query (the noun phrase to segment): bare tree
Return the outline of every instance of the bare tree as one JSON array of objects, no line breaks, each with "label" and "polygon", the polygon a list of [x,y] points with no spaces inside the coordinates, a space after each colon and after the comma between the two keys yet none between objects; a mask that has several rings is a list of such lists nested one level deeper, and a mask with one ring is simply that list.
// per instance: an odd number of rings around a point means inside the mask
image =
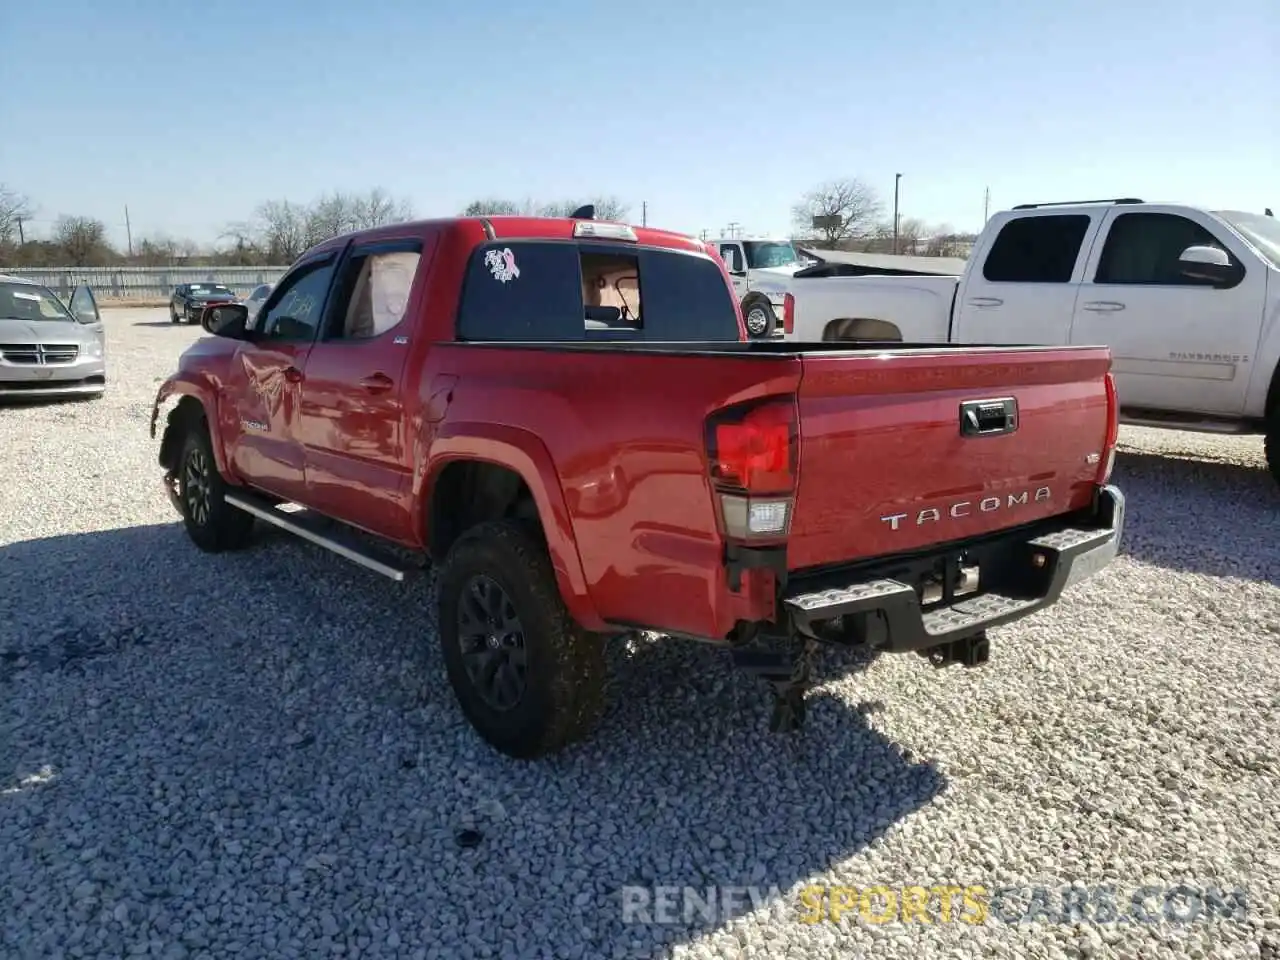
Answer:
[{"label": "bare tree", "polygon": [[176,243],[170,237],[161,234],[154,236],[141,238],[136,245],[135,259],[140,265],[152,267],[172,264],[176,256]]},{"label": "bare tree", "polygon": [[260,246],[275,263],[290,264],[308,248],[308,210],[288,200],[274,200],[262,203],[255,212],[255,227]]},{"label": "bare tree", "polygon": [[[929,229],[925,222],[919,218],[900,217],[898,232],[898,253],[906,255],[918,255],[918,246],[929,234]],[[892,227],[890,223],[890,236],[892,239]]]},{"label": "bare tree", "polygon": [[98,264],[109,258],[112,252],[105,241],[106,229],[105,224],[98,220],[88,217],[63,215],[57,219],[54,229],[54,240],[61,248],[72,266],[86,266]]},{"label": "bare tree", "polygon": [[230,265],[249,265],[259,262],[262,258],[262,251],[259,245],[257,232],[253,223],[245,221],[234,221],[225,226],[218,239],[227,243],[227,248],[223,256]]},{"label": "bare tree", "polygon": [[335,192],[318,197],[304,212],[304,247],[308,247],[325,240],[356,229],[354,205],[353,199],[340,192]]},{"label": "bare tree", "polygon": [[615,196],[598,196],[587,200],[567,200],[541,204],[538,210],[539,215],[551,217],[567,217],[575,210],[587,203],[593,204],[595,208],[595,218],[604,220],[626,221],[631,207]]},{"label": "bare tree", "polygon": [[597,219],[625,221],[631,207],[617,197],[610,195],[578,200],[567,200],[539,203],[528,199],[522,202],[496,197],[484,198],[471,202],[462,212],[461,216],[506,215],[532,215],[548,217],[565,217],[586,203],[594,204]]},{"label": "bare tree", "polygon": [[414,217],[413,205],[406,199],[398,199],[391,197],[383,188],[375,187],[362,196],[351,197],[352,217],[356,229],[367,229],[410,220]]},{"label": "bare tree", "polygon": [[8,245],[20,240],[19,221],[32,217],[32,204],[28,198],[4,184],[0,184],[0,245]]},{"label": "bare tree", "polygon": [[[856,178],[829,181],[808,192],[793,208],[792,219],[798,233],[830,247],[843,241],[862,238],[870,233],[882,211],[882,205],[874,189]],[[827,225],[817,228],[813,227],[813,217],[829,218]]]},{"label": "bare tree", "polygon": [[524,212],[520,204],[510,200],[496,197],[477,199],[468,204],[461,212],[461,216],[470,217],[489,215],[517,215]]},{"label": "bare tree", "polygon": [[925,247],[925,255],[930,256],[948,257],[966,259],[977,239],[977,234],[972,233],[956,232],[950,225],[944,224],[934,230],[928,240]]}]

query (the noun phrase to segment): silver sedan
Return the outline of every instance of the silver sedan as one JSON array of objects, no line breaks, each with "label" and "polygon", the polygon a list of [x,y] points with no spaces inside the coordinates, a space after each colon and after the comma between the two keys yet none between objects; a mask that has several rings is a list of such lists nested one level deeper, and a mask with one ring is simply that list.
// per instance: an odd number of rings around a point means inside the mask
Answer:
[{"label": "silver sedan", "polygon": [[89,286],[76,286],[66,305],[46,287],[24,278],[0,274],[0,398],[78,396],[99,396],[106,390],[105,333],[96,301]]}]

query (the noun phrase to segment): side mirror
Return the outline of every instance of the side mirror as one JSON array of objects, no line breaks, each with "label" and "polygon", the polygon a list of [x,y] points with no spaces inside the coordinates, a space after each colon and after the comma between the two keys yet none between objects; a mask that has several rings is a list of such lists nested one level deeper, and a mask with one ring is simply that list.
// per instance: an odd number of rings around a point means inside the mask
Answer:
[{"label": "side mirror", "polygon": [[101,322],[101,316],[94,296],[90,287],[80,284],[74,288],[68,301],[68,310],[77,321],[82,324],[95,324]]},{"label": "side mirror", "polygon": [[1185,277],[1205,282],[1216,287],[1225,287],[1233,285],[1238,280],[1239,270],[1232,262],[1227,252],[1217,247],[1201,245],[1187,247],[1180,255],[1178,261],[1179,272]]},{"label": "side mirror", "polygon": [[201,326],[207,332],[216,336],[234,339],[245,340],[249,338],[246,328],[248,317],[248,310],[245,305],[237,303],[211,305],[204,309],[201,316]]}]

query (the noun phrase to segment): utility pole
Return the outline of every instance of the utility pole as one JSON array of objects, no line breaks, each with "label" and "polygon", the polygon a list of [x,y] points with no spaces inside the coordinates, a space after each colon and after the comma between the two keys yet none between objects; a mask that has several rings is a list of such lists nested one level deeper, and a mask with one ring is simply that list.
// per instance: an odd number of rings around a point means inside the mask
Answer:
[{"label": "utility pole", "polygon": [[893,252],[896,256],[898,252],[899,224],[899,184],[902,174],[897,172],[895,175],[894,200],[893,231]]},{"label": "utility pole", "polygon": [[133,255],[131,231],[131,227],[128,208],[126,203],[124,210],[126,221],[128,255],[131,259]]},{"label": "utility pole", "polygon": [[642,201],[642,226],[647,226],[647,201]]},{"label": "utility pole", "polygon": [[18,216],[16,219],[17,228],[19,233],[20,245],[25,245],[24,222],[22,217]]},{"label": "utility pole", "polygon": [[740,226],[740,223],[736,221],[732,221],[728,224],[729,234],[731,238],[737,238]]},{"label": "utility pole", "polygon": [[984,208],[983,223],[985,224],[989,218],[989,212],[990,190],[987,186],[984,196]]}]

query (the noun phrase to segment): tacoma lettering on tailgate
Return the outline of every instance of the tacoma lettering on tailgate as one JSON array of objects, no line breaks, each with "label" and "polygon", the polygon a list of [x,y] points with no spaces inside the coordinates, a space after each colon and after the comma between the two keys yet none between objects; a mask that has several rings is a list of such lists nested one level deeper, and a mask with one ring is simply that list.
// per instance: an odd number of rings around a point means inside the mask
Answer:
[{"label": "tacoma lettering on tailgate", "polygon": [[[979,512],[987,513],[1026,505],[1030,502],[1047,501],[1051,499],[1051,491],[1048,486],[1037,488],[1034,492],[1027,490],[1018,493],[1008,493],[1005,497],[993,496],[987,497],[977,502],[976,508]],[[931,507],[920,510],[915,517],[915,525],[919,526],[929,522],[938,522],[945,518],[952,519],[960,519],[972,514],[976,504],[972,501],[959,501],[947,507]],[[908,512],[880,517],[881,521],[888,523],[893,530],[900,529],[901,521],[911,516]]]}]

